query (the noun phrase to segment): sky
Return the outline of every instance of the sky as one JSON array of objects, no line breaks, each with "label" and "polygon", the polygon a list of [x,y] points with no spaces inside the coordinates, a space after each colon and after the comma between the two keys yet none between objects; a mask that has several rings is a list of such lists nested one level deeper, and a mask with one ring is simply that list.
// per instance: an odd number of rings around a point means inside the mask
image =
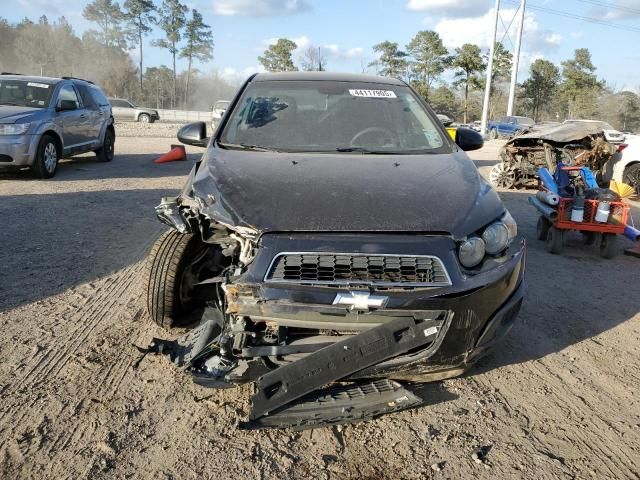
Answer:
[{"label": "sky", "polygon": [[[451,51],[465,43],[475,43],[487,50],[490,44],[493,25],[495,0],[186,0],[187,7],[197,9],[212,28],[215,43],[213,60],[196,66],[203,72],[216,70],[229,82],[237,84],[253,73],[262,70],[257,58],[274,39],[285,37],[293,40],[299,45],[293,59],[298,63],[303,51],[310,46],[321,46],[327,59],[329,71],[376,73],[368,64],[376,58],[372,46],[384,40],[397,41],[402,49],[419,30],[436,30]],[[521,59],[518,81],[525,80],[531,62],[540,57],[558,63],[572,57],[574,49],[586,47],[591,51],[597,74],[615,89],[640,89],[640,55],[640,0],[527,0]],[[34,20],[44,13],[52,20],[64,15],[79,36],[87,29],[97,28],[82,17],[82,10],[89,0],[0,0],[0,16],[16,22],[26,16]],[[501,0],[498,37],[511,52],[515,43],[517,21],[513,21],[519,0]],[[150,45],[151,39],[161,37],[160,31],[155,31],[146,39],[145,66],[170,65],[171,59],[167,51]],[[133,49],[130,54],[137,60],[137,52]]]}]

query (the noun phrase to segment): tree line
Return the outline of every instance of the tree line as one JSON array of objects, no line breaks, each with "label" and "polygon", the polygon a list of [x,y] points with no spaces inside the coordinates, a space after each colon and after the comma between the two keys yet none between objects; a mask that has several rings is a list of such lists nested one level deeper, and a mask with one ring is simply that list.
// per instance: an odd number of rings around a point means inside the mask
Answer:
[{"label": "tree line", "polygon": [[[465,123],[480,119],[483,93],[487,79],[488,52],[469,42],[449,52],[436,31],[425,30],[417,33],[403,49],[397,42],[384,41],[372,46],[378,58],[363,67],[363,71],[373,70],[378,74],[405,80],[432,105],[435,110]],[[625,131],[640,131],[640,96],[630,91],[617,92],[598,77],[588,48],[575,49],[574,56],[557,65],[547,59],[537,59],[530,65],[528,78],[517,86],[514,114],[530,116],[537,121],[562,121],[569,118],[602,119]],[[492,71],[489,116],[496,119],[506,114],[509,87],[513,57],[501,42],[496,42],[494,50],[494,66]],[[289,71],[300,69],[294,62],[293,51],[298,47],[292,40],[281,38],[267,48],[258,59],[267,71]],[[320,48],[311,47],[302,55],[300,67],[304,70],[326,70],[326,62],[317,62],[322,53]],[[444,77],[452,79],[448,83]]]},{"label": "tree line", "polygon": [[[209,108],[216,99],[230,97],[236,89],[214,74],[203,74],[195,68],[195,62],[209,62],[213,57],[214,44],[212,28],[205,23],[201,13],[176,0],[163,0],[157,3],[152,0],[125,0],[122,5],[113,0],[94,0],[85,6],[82,15],[96,27],[78,37],[64,16],[52,22],[44,14],[35,22],[27,18],[13,25],[0,17],[0,70],[56,77],[66,75],[89,79],[102,86],[109,95],[128,98],[160,108]],[[144,68],[144,51],[145,39],[155,33],[160,34],[150,42],[156,47],[166,50],[171,60],[171,67],[165,66]],[[185,59],[188,65],[184,71],[177,72],[176,59]],[[136,66],[128,50],[135,49],[138,57]]]}]

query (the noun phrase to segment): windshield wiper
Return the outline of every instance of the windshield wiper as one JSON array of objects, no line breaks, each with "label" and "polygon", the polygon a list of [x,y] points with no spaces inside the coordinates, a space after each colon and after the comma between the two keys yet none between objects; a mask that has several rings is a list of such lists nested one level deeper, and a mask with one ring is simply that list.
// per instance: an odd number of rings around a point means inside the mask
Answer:
[{"label": "windshield wiper", "polygon": [[259,151],[264,152],[275,151],[275,150],[262,147],[257,145],[245,144],[241,144],[227,143],[217,142],[217,145],[223,148],[228,149],[246,150],[253,151]]},{"label": "windshield wiper", "polygon": [[390,154],[394,154],[395,152],[388,151],[370,150],[366,148],[362,147],[339,147],[334,150],[340,152],[357,152],[367,154],[385,155]]}]

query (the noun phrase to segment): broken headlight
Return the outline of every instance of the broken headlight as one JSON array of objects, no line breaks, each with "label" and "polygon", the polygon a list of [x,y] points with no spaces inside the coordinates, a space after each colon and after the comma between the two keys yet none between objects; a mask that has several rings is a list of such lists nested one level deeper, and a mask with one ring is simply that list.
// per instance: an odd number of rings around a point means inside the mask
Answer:
[{"label": "broken headlight", "polygon": [[458,252],[460,263],[467,268],[471,268],[480,264],[486,254],[491,255],[497,255],[507,249],[517,234],[517,225],[515,221],[507,210],[500,219],[490,224],[484,228],[480,236],[471,236],[466,240],[460,244]]}]

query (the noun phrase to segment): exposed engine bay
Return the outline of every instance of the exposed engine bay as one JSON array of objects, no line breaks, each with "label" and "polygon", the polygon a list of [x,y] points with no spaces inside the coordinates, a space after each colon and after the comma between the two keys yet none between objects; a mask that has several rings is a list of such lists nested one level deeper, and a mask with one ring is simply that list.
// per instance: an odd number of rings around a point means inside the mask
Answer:
[{"label": "exposed engine bay", "polygon": [[[192,197],[163,198],[156,209],[159,219],[183,234],[201,237],[200,248],[182,272],[182,287],[187,286],[192,309],[189,319],[198,326],[176,340],[155,339],[143,353],[158,353],[166,356],[178,367],[190,373],[196,383],[206,387],[225,388],[256,381],[256,392],[252,399],[253,408],[246,428],[280,427],[307,428],[328,424],[356,421],[419,405],[423,400],[397,381],[384,378],[378,369],[393,365],[390,359],[424,357],[435,349],[449,326],[451,314],[445,311],[423,311],[418,319],[414,312],[397,311],[387,318],[384,312],[377,318],[371,303],[381,298],[366,292],[362,284],[360,295],[351,293],[338,294],[336,306],[328,306],[272,300],[275,306],[267,312],[261,305],[267,302],[261,292],[264,286],[247,280],[247,268],[255,258],[257,248],[255,231],[213,222],[195,206]],[[314,321],[315,314],[326,315],[331,321]],[[436,379],[460,374],[460,369],[444,375],[435,375]]]},{"label": "exposed engine bay", "polygon": [[537,172],[540,167],[547,167],[551,173],[555,172],[557,164],[561,161],[564,165],[577,166],[586,166],[597,175],[602,172],[604,166],[616,151],[617,147],[607,142],[603,131],[595,127],[573,124],[569,123],[549,126],[535,126],[514,137],[508,141],[500,151],[501,162],[493,167],[490,173],[490,180],[493,186],[504,188],[516,188],[520,186],[533,186],[537,181]]}]

